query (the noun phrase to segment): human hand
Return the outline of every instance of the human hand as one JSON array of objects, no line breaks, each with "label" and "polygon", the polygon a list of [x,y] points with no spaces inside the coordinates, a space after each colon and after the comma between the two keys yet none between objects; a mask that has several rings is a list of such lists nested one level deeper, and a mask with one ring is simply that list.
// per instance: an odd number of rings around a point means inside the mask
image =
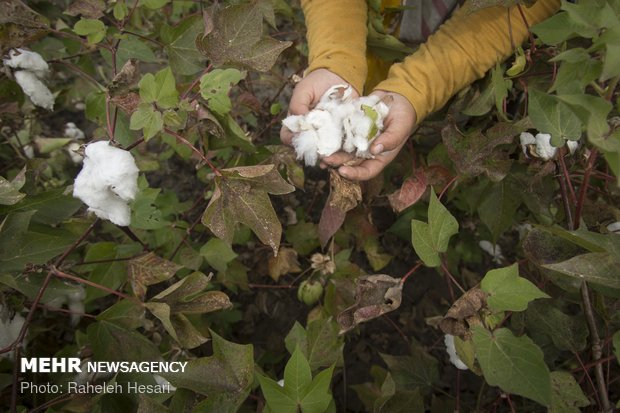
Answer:
[{"label": "human hand", "polygon": [[351,180],[362,181],[371,179],[378,175],[397,155],[406,142],[411,133],[416,122],[416,113],[410,102],[402,95],[392,92],[377,90],[371,94],[379,96],[388,106],[390,110],[384,121],[384,130],[371,144],[370,151],[374,158],[365,160],[354,166],[345,164],[355,159],[355,155],[341,151],[321,160],[321,166],[337,167],[340,175]]},{"label": "human hand", "polygon": [[[310,111],[319,101],[322,96],[330,87],[340,84],[349,84],[344,79],[332,72],[326,69],[316,69],[303,78],[295,87],[289,105],[289,115],[301,115]],[[291,145],[293,134],[289,129],[283,126],[280,132],[281,141],[287,145]],[[354,99],[360,96],[353,87],[351,97]]]}]

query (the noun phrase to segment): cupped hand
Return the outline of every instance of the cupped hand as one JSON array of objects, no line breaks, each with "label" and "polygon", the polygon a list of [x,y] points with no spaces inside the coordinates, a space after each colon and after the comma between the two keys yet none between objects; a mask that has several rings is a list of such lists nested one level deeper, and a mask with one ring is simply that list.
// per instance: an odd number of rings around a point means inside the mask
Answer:
[{"label": "cupped hand", "polygon": [[370,151],[374,158],[365,160],[355,165],[347,165],[355,159],[355,155],[341,151],[321,160],[321,166],[337,167],[340,175],[351,180],[362,181],[371,179],[378,175],[397,155],[411,134],[416,123],[416,113],[410,102],[403,96],[397,93],[378,90],[371,94],[379,96],[388,106],[390,110],[384,121],[384,130],[371,144]]},{"label": "cupped hand", "polygon": [[[289,115],[301,115],[307,113],[315,106],[326,91],[332,86],[342,84],[349,84],[344,79],[332,72],[326,69],[316,69],[303,78],[295,87],[289,105]],[[281,142],[290,146],[293,135],[289,129],[283,126],[280,131]],[[353,88],[352,98],[358,98],[359,94]]]}]

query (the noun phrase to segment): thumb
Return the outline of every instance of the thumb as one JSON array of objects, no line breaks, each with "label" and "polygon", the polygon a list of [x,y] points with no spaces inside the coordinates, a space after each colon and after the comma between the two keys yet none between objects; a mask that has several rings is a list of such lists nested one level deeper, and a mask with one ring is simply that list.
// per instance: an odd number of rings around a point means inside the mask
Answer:
[{"label": "thumb", "polygon": [[299,87],[299,84],[294,90],[293,94],[289,103],[289,113],[293,115],[300,115],[305,114],[310,111],[310,108],[314,98],[314,94],[312,93],[311,89],[303,87]]},{"label": "thumb", "polygon": [[408,138],[410,131],[406,124],[396,122],[391,122],[388,126],[373,142],[371,146],[370,151],[374,156],[384,152],[394,150],[400,147],[404,141]]}]

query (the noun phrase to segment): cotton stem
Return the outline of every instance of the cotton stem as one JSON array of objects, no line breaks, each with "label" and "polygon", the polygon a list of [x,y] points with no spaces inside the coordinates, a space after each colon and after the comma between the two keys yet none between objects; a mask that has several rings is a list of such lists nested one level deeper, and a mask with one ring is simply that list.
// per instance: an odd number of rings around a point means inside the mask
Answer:
[{"label": "cotton stem", "polygon": [[612,412],[612,407],[610,403],[603,370],[603,363],[599,363],[602,357],[602,346],[595,319],[594,312],[590,297],[589,289],[586,281],[582,281],[580,289],[581,293],[584,312],[590,333],[592,346],[592,355],[594,362],[599,362],[594,367],[595,375],[599,393],[602,411],[605,413]]}]

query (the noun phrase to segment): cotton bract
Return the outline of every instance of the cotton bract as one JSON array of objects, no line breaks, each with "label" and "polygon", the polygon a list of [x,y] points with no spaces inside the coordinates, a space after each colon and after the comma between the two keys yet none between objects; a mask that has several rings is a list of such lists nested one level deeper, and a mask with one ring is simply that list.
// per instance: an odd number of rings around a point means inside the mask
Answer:
[{"label": "cotton bract", "polygon": [[373,139],[377,137],[383,129],[383,120],[387,115],[389,108],[375,96],[370,96],[352,100],[352,88],[348,85],[335,85],[326,91],[314,109],[305,115],[293,115],[283,119],[283,125],[294,133],[292,144],[296,151],[298,159],[303,159],[306,165],[315,165],[319,156],[329,156],[341,149],[351,153],[355,152],[358,157],[371,158],[368,148]]},{"label": "cotton bract", "polygon": [[134,199],[137,192],[137,180],[139,171],[131,154],[127,151],[111,146],[106,140],[88,144],[85,151],[85,156],[82,169],[76,178],[74,186],[73,196],[78,198],[88,205],[88,210],[93,212],[100,218],[109,220],[118,226],[128,226],[130,222],[130,209],[128,203]]},{"label": "cotton bract", "polygon": [[33,104],[49,110],[53,110],[54,100],[53,95],[43,81],[44,78],[49,71],[49,67],[47,63],[38,53],[29,51],[22,49],[14,49],[9,52],[9,59],[3,59],[5,65],[14,69],[14,76],[16,81],[22,89],[25,94],[30,98]]}]

